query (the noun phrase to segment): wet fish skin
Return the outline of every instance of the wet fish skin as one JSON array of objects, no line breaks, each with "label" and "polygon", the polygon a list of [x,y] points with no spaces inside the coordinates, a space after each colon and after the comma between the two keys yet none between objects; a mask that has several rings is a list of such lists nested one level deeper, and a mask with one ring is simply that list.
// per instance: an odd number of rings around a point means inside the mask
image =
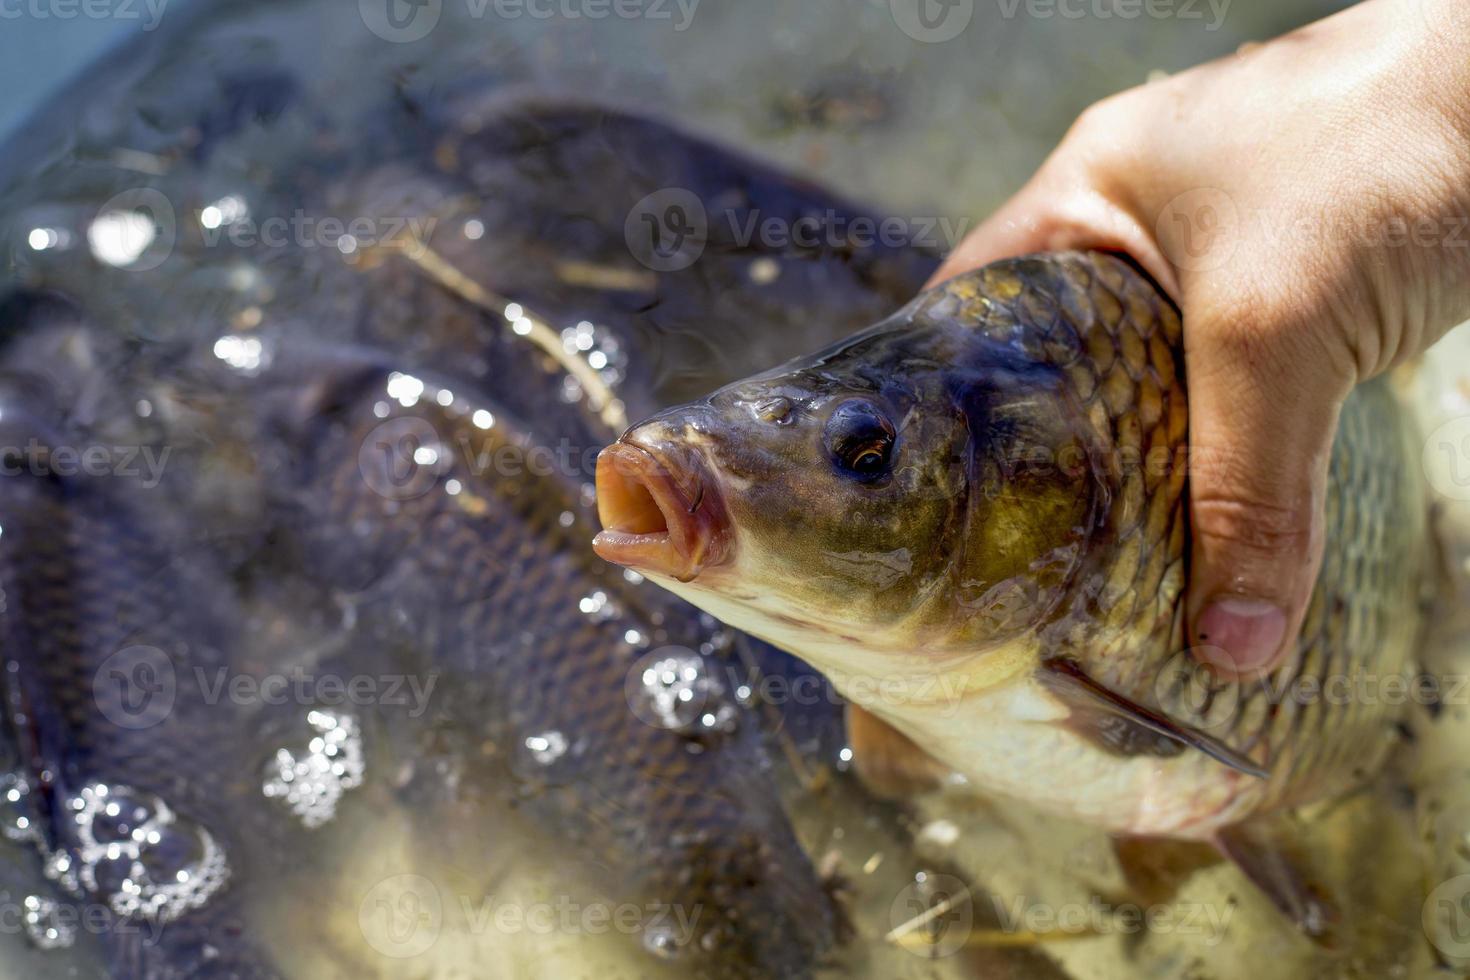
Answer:
[{"label": "wet fish skin", "polygon": [[[633,562],[678,595],[817,664],[848,695],[976,784],[1126,833],[1202,837],[1256,814],[1341,792],[1369,775],[1385,755],[1399,705],[1382,687],[1410,671],[1423,536],[1422,505],[1400,413],[1382,383],[1363,386],[1346,405],[1331,466],[1327,556],[1296,651],[1274,675],[1256,684],[1223,684],[1191,669],[1181,608],[1187,550],[1186,481],[1189,459],[1180,318],[1168,300],[1126,260],[1099,253],[1062,253],[999,262],[931,289],[893,317],[832,347],[636,425],[621,440],[666,461],[696,456],[704,496],[717,496],[729,515],[732,557],[685,581]],[[1112,739],[1077,701],[1057,697],[1046,663],[1071,662],[1104,688],[1270,770],[1259,780],[1168,739]],[[853,439],[873,441],[890,456],[870,477],[843,463]],[[1365,692],[1339,703],[1294,687],[1299,682]],[[624,518],[605,506],[604,525]]]}]

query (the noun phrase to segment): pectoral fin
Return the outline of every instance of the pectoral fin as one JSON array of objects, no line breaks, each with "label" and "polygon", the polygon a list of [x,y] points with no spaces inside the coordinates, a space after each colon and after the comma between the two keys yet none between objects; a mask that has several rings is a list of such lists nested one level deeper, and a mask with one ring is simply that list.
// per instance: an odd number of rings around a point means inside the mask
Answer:
[{"label": "pectoral fin", "polygon": [[1219,863],[1222,856],[1218,847],[1201,841],[1118,835],[1112,839],[1113,851],[1125,880],[1132,900],[1148,905],[1160,905],[1174,900],[1180,888],[1198,871]]},{"label": "pectoral fin", "polygon": [[1338,910],[1311,872],[1311,865],[1302,849],[1293,843],[1294,829],[1283,817],[1252,820],[1248,823],[1225,828],[1215,834],[1213,842],[1222,855],[1232,862],[1305,935],[1323,947],[1334,948],[1340,917]]},{"label": "pectoral fin", "polygon": [[906,735],[875,715],[853,704],[846,705],[846,725],[849,746],[853,753],[853,762],[862,781],[874,794],[889,799],[900,799],[937,789],[949,773],[948,769],[921,748]]},{"label": "pectoral fin", "polygon": [[1196,749],[1227,766],[1257,778],[1267,778],[1268,771],[1214,736],[1183,725],[1108,689],[1089,677],[1074,660],[1062,658],[1043,661],[1039,676],[1041,681],[1073,710],[1070,727],[1116,754],[1125,755],[1149,754],[1163,756],[1176,755],[1185,748]]}]

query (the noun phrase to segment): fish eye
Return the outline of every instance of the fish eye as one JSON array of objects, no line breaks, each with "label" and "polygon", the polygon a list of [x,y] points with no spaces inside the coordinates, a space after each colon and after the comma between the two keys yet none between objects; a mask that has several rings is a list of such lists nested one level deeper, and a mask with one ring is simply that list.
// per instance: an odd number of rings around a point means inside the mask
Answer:
[{"label": "fish eye", "polygon": [[860,480],[871,480],[888,473],[896,433],[893,425],[879,409],[867,400],[853,400],[841,404],[833,412],[825,425],[824,438],[827,450],[838,467]]}]

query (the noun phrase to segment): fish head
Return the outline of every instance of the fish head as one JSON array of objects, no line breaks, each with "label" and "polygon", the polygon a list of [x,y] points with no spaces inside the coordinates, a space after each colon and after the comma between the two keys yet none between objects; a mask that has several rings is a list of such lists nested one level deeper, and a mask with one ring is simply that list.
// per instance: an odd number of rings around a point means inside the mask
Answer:
[{"label": "fish head", "polygon": [[975,294],[961,285],[932,291],[892,318],[811,356],[727,387],[701,401],[669,409],[628,430],[598,461],[597,488],[603,530],[594,543],[602,557],[633,568],[726,621],[810,659],[830,674],[860,662],[874,670],[979,656],[1030,635],[1062,605],[1084,561],[1108,489],[1095,471],[1094,432],[1060,367],[1002,329],[977,329]]}]

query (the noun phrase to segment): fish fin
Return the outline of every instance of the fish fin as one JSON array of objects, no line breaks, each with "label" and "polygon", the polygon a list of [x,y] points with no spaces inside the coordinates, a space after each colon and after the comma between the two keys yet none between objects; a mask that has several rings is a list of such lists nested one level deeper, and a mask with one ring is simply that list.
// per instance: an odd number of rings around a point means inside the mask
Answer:
[{"label": "fish fin", "polygon": [[1341,918],[1338,908],[1311,872],[1312,866],[1301,847],[1294,840],[1294,828],[1282,818],[1258,819],[1224,828],[1214,834],[1213,843],[1220,853],[1229,860],[1309,939],[1327,949],[1337,948],[1337,931]]},{"label": "fish fin", "polygon": [[1117,835],[1112,838],[1113,850],[1131,899],[1145,905],[1160,905],[1172,901],[1181,887],[1195,872],[1219,863],[1222,856],[1218,848],[1207,842],[1127,835]]},{"label": "fish fin", "polygon": [[940,787],[950,770],[927,753],[907,736],[879,717],[856,705],[848,703],[845,710],[846,729],[855,767],[864,785],[877,796],[888,799],[900,799],[935,790]]},{"label": "fish fin", "polygon": [[1186,747],[1196,749],[1228,767],[1257,778],[1267,778],[1269,771],[1212,735],[1181,724],[1108,689],[1088,676],[1075,661],[1063,657],[1042,661],[1041,682],[1067,703],[1072,712],[1069,727],[1115,754],[1173,756]]}]

